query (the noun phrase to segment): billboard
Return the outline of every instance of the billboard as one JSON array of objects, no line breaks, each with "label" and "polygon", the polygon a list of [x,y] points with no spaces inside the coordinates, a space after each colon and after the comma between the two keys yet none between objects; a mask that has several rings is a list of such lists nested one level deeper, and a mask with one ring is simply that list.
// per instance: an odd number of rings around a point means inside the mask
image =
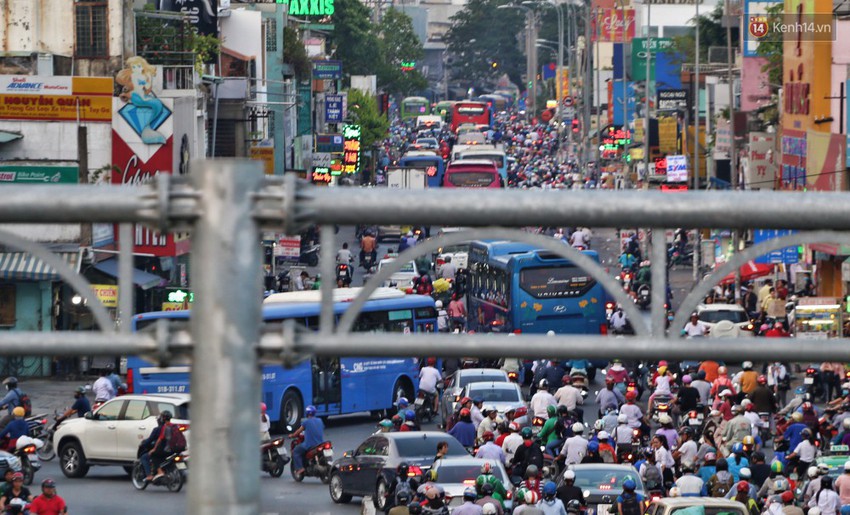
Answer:
[{"label": "billboard", "polygon": [[776,135],[771,133],[757,132],[751,132],[749,135],[749,142],[748,165],[744,171],[744,179],[748,189],[774,189],[776,169],[774,159],[776,139]]},{"label": "billboard", "polygon": [[112,105],[113,79],[106,77],[36,76],[30,75],[0,75],[0,119],[36,121],[112,122]]},{"label": "billboard", "polygon": [[202,35],[211,35],[217,37],[218,33],[217,21],[218,5],[217,0],[156,0],[156,10],[182,13],[187,17],[191,25]]},{"label": "billboard", "polygon": [[592,28],[592,41],[609,42],[623,43],[624,36],[627,43],[631,41],[635,35],[635,13],[634,9],[603,8],[599,10],[597,16],[593,19]]}]

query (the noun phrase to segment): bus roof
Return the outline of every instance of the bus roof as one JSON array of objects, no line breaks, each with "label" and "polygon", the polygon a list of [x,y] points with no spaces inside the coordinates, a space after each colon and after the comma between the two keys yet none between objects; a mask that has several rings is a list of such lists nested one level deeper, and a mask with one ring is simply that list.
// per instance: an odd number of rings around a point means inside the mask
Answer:
[{"label": "bus roof", "polygon": [[419,102],[424,102],[429,103],[428,99],[424,97],[418,96],[409,96],[411,97],[406,97],[401,101],[404,102],[408,102],[412,101]]},{"label": "bus roof", "polygon": [[[287,304],[304,303],[317,303],[321,301],[321,290],[307,290],[301,291],[277,293],[270,295],[264,300],[263,305],[289,303]],[[356,288],[335,288],[333,291],[333,298],[334,302],[348,302],[352,301],[359,295],[363,288],[358,287]],[[402,298],[406,296],[403,291],[393,288],[389,288],[379,287],[370,295],[369,300],[394,299]]]},{"label": "bus roof", "polygon": [[459,169],[470,167],[480,167],[495,168],[495,164],[491,160],[483,159],[463,159],[449,162],[449,167],[452,171],[456,171]]},{"label": "bus roof", "polygon": [[402,156],[399,160],[426,160],[430,161],[439,160],[443,160],[440,156],[436,154],[432,151],[425,151],[418,150],[414,151],[409,151]]}]

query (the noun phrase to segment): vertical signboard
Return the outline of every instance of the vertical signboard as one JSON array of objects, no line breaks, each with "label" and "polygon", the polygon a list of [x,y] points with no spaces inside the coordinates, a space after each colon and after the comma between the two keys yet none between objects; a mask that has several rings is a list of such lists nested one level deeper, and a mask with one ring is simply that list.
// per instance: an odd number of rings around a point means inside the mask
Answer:
[{"label": "vertical signboard", "polygon": [[345,125],[343,128],[344,149],[343,156],[343,172],[349,174],[358,172],[360,167],[361,145],[361,127],[358,125]]}]

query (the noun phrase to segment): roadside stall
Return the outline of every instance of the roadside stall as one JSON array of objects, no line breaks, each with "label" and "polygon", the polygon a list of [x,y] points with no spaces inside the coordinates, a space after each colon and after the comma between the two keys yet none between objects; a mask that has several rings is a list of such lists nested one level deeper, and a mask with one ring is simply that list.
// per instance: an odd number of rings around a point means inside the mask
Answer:
[{"label": "roadside stall", "polygon": [[795,336],[799,338],[814,339],[828,339],[841,337],[842,326],[844,320],[841,301],[833,297],[804,297],[799,299],[793,313]]}]

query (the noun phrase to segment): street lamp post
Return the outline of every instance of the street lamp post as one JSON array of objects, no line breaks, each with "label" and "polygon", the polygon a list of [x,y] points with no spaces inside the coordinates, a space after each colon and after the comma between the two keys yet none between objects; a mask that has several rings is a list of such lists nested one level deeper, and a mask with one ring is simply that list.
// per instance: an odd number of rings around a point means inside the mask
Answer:
[{"label": "street lamp post", "polygon": [[534,98],[537,84],[536,77],[536,70],[537,62],[535,42],[537,38],[536,29],[536,18],[533,10],[525,5],[511,5],[507,4],[498,6],[497,9],[522,9],[526,15],[526,52],[527,64],[526,79],[529,83],[530,87],[526,102],[526,114],[529,119],[533,117],[535,100]]}]

